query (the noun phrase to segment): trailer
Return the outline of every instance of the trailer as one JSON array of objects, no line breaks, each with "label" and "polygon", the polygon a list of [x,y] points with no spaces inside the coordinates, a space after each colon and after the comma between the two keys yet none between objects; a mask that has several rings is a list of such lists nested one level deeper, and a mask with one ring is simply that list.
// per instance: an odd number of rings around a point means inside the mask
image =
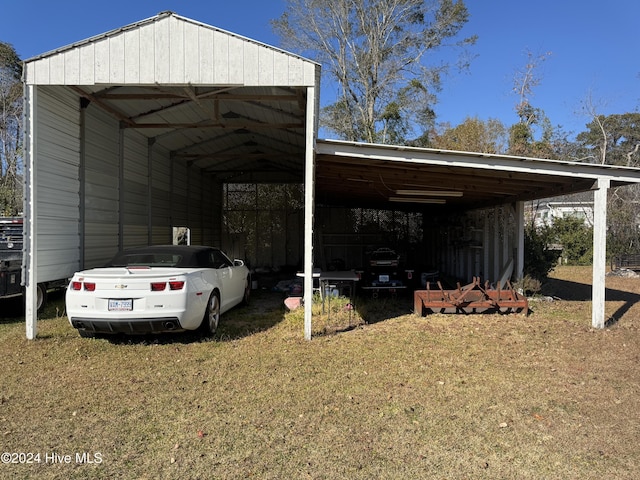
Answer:
[{"label": "trailer", "polygon": [[[22,269],[23,259],[23,217],[0,217],[0,299],[18,297],[23,295]],[[37,306],[39,311],[46,304],[47,290],[57,288],[64,288],[66,285],[66,279],[49,282],[39,283],[37,286]]]},{"label": "trailer", "polygon": [[0,218],[0,298],[7,298],[22,295],[21,276],[23,252],[23,222],[22,218],[12,217]]}]

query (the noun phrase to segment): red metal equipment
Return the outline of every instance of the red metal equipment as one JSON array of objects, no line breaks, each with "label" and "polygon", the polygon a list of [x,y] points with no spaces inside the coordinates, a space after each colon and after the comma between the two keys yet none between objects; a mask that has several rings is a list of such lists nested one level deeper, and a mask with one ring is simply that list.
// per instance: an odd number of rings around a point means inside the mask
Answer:
[{"label": "red metal equipment", "polygon": [[431,290],[427,282],[427,290],[416,290],[414,294],[414,312],[423,317],[428,313],[474,313],[497,312],[505,313],[518,312],[528,313],[528,303],[526,297],[517,293],[508,281],[506,289],[491,289],[488,280],[482,286],[479,277],[474,277],[473,282],[462,287],[458,284],[457,288],[453,290],[444,290],[440,282],[437,283],[440,290]]}]

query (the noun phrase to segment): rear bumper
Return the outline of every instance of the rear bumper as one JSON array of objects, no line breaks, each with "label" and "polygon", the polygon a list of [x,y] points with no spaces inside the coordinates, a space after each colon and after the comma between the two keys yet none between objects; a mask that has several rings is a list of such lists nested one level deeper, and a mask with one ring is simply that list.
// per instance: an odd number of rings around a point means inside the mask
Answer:
[{"label": "rear bumper", "polygon": [[141,318],[113,321],[93,318],[73,317],[69,320],[73,327],[84,332],[91,333],[118,334],[116,333],[134,334],[176,332],[186,331],[181,325],[177,317],[145,318]]}]

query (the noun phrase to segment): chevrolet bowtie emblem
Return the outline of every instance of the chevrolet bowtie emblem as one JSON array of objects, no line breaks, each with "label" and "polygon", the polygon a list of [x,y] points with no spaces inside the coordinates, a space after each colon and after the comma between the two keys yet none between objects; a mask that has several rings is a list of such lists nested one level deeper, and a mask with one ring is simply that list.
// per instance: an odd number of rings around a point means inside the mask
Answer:
[{"label": "chevrolet bowtie emblem", "polygon": [[121,284],[117,285],[115,285],[115,288],[119,289],[123,289],[127,288],[127,285]]}]

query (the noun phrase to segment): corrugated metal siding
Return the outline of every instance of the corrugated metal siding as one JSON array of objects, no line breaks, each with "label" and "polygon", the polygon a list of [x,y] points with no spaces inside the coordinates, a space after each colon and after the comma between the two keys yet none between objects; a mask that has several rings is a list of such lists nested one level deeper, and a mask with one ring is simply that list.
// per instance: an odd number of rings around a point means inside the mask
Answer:
[{"label": "corrugated metal siding", "polygon": [[148,143],[146,138],[131,130],[124,130],[123,160],[122,199],[124,205],[121,205],[123,228],[123,247],[143,246],[149,244],[149,217],[150,213],[149,196],[149,180]]},{"label": "corrugated metal siding", "polygon": [[85,152],[84,165],[85,193],[84,198],[84,268],[101,266],[118,251],[119,219],[119,176],[119,123],[100,108],[89,104],[85,116],[84,154]]},{"label": "corrugated metal siding", "polygon": [[206,213],[204,217],[204,240],[205,244],[222,247],[222,210],[223,188],[223,184],[213,178],[209,178],[205,189],[206,195],[205,197]]},{"label": "corrugated metal siding", "polygon": [[189,226],[188,211],[188,175],[187,168],[184,163],[172,161],[171,166],[171,226]]},{"label": "corrugated metal siding", "polygon": [[[213,243],[220,232],[219,220],[211,209],[215,207],[214,197],[221,187],[212,188],[196,167],[187,167],[181,162],[170,163],[170,152],[160,147],[149,148],[146,138],[133,131],[125,130],[121,136],[118,122],[100,109],[91,106],[87,109],[85,135],[85,219],[85,268],[101,265],[117,251],[119,243],[119,221],[122,221],[122,247],[128,247],[148,244],[150,237],[153,244],[162,244],[171,242],[171,226],[189,226],[192,233],[192,243]],[[151,191],[148,185],[151,177]],[[149,234],[150,223],[153,229]]]},{"label": "corrugated metal siding", "polygon": [[188,226],[193,226],[191,229],[191,244],[203,244],[203,231],[202,204],[203,200],[202,187],[202,177],[200,172],[195,168],[191,167],[187,169],[188,182],[187,197],[188,206],[187,210]]},{"label": "corrugated metal siding", "polygon": [[63,49],[32,61],[33,65],[27,70],[26,83],[31,84],[72,85],[117,84],[213,84],[311,86],[315,84],[316,64],[302,58],[228,32],[175,15],[160,16],[138,23],[135,27],[118,30]]},{"label": "corrugated metal siding", "polygon": [[[85,268],[102,265],[116,252],[120,243],[124,248],[141,245],[171,243],[171,226],[188,226],[192,233],[192,243],[212,243],[221,227],[216,225],[215,214],[211,209],[215,206],[214,197],[221,187],[212,188],[199,169],[188,167],[182,162],[171,163],[169,151],[157,146],[149,148],[147,139],[136,132],[127,130],[120,132],[119,122],[100,109],[90,105],[85,116],[85,196],[84,200]],[[120,229],[123,237],[119,238]]]},{"label": "corrugated metal siding", "polygon": [[37,259],[37,282],[43,282],[67,278],[76,271],[79,265],[79,234],[77,221],[79,208],[79,185],[78,170],[80,145],[78,139],[79,125],[78,98],[67,90],[44,87],[38,87],[35,114],[37,122],[33,130],[37,147],[33,159],[37,173],[36,179],[37,197],[36,213],[38,254]]},{"label": "corrugated metal siding", "polygon": [[170,194],[171,182],[169,155],[169,151],[155,145],[152,149],[151,172],[151,185],[152,221],[152,244],[164,244],[171,243],[172,235],[171,224],[170,220],[171,216],[171,198]]}]

